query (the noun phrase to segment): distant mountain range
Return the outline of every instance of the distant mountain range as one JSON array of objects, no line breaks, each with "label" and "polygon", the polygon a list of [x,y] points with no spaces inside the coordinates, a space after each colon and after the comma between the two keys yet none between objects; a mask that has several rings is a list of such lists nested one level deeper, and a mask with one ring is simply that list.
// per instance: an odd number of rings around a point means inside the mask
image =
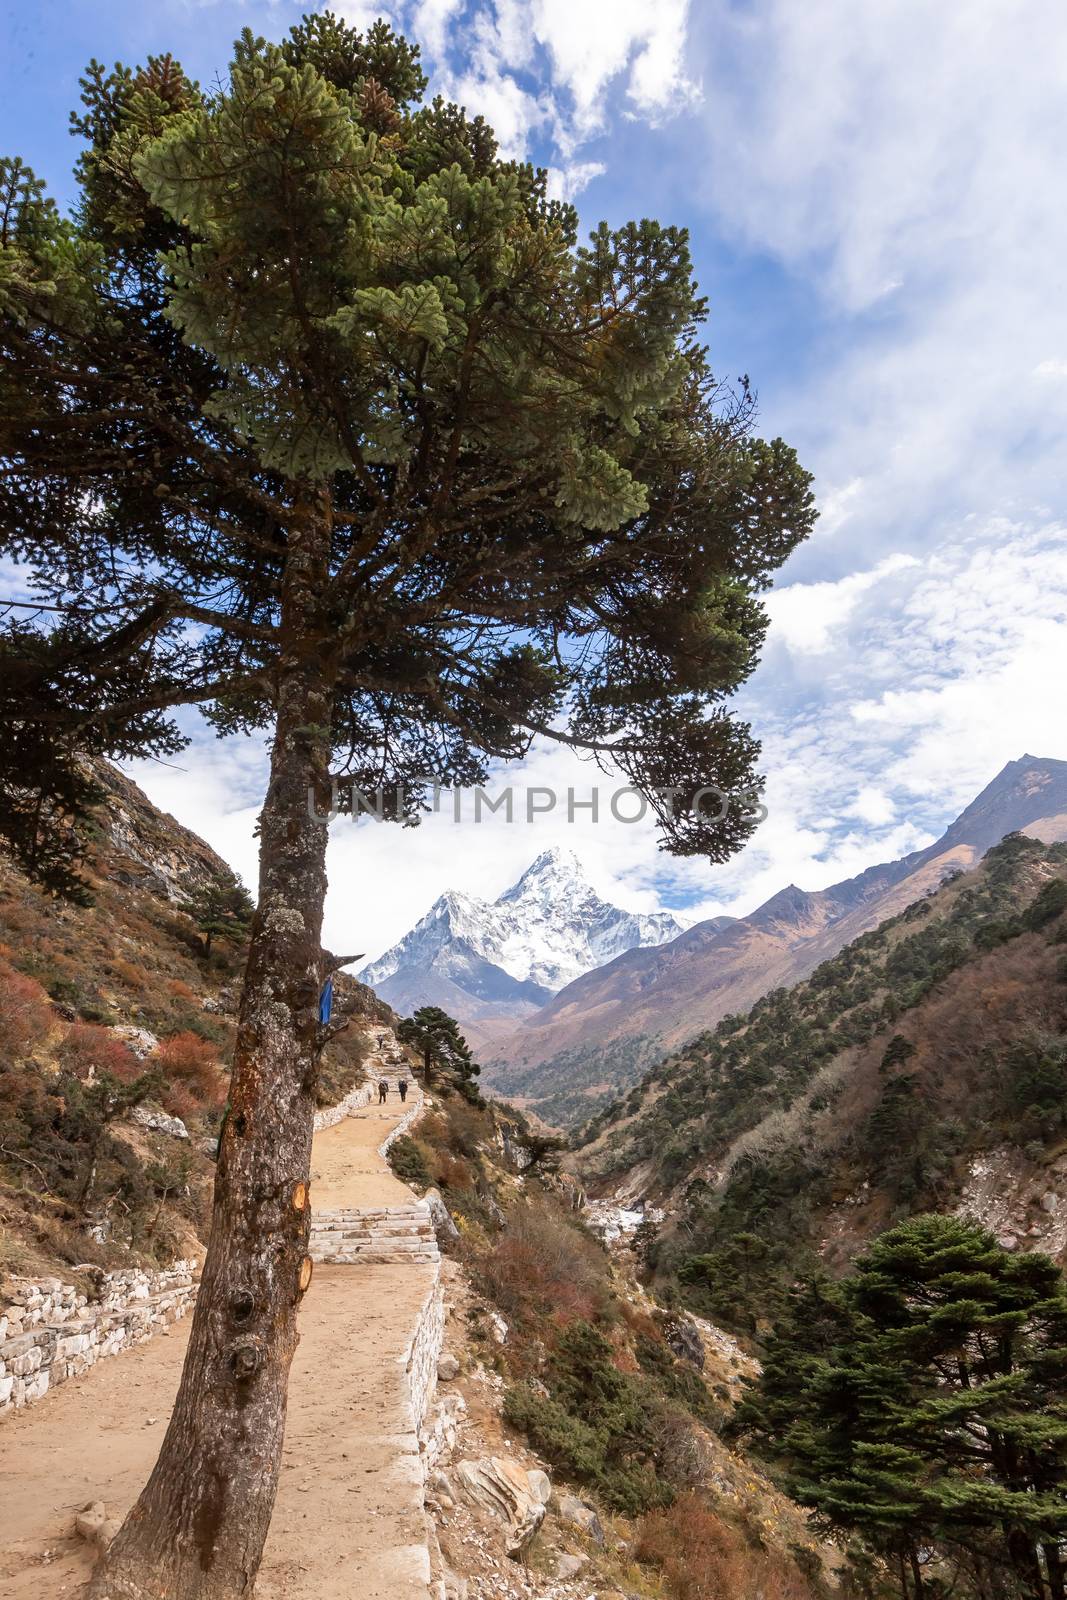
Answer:
[{"label": "distant mountain range", "polygon": [[1022,830],[1049,843],[1067,838],[1067,762],[1025,756],[1008,764],[933,845],[823,890],[809,893],[790,884],[746,918],[703,921],[653,949],[632,949],[570,983],[500,1042],[485,1080],[497,1093],[530,1106],[551,1122],[583,1122],[605,1099],[634,1083],[656,1057],[733,1013],[744,1013],[769,990],[794,984],[851,941],[937,887],[950,871],[968,868],[1007,833]]},{"label": "distant mountain range", "polygon": [[364,966],[358,976],[398,1011],[409,1013],[421,1005],[437,1004],[461,1021],[470,1040],[477,1046],[537,1011],[561,989],[583,974],[633,948],[658,945],[682,933],[682,926],[670,915],[627,912],[599,898],[574,853],[556,848],[540,854],[514,885],[492,903],[455,891],[446,891],[403,939],[380,958]]}]

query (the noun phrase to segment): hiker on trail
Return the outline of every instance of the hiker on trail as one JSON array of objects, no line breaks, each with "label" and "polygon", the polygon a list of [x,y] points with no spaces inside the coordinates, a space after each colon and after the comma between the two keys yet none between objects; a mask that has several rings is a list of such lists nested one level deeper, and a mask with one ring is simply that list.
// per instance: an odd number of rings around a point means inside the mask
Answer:
[{"label": "hiker on trail", "polygon": [[398,1087],[401,1100],[402,1103],[406,1101],[406,1098],[408,1086],[406,1079],[401,1078],[398,1083]]},{"label": "hiker on trail", "polygon": [[389,1086],[387,1081],[383,1077],[378,1084],[379,1099],[378,1104],[385,1104],[387,1100],[388,1090]]}]

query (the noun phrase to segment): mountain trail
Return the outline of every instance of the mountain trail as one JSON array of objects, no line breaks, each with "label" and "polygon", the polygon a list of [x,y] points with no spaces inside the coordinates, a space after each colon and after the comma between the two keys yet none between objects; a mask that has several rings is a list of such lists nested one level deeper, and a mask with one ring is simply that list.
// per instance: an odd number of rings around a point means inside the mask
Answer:
[{"label": "mountain trail", "polygon": [[[260,1600],[427,1600],[430,1574],[417,1433],[412,1409],[412,1341],[435,1297],[439,1275],[435,1245],[421,1244],[415,1259],[391,1254],[384,1264],[318,1264],[301,1312],[301,1338],[291,1372],[287,1429],[278,1498],[256,1591]],[[103,1499],[110,1511],[124,1515],[146,1480],[158,1453],[180,1375],[188,1334],[188,1320],[73,1380],[0,1425],[0,1597],[4,1600],[72,1600],[90,1573],[91,1550],[73,1534],[74,1515],[89,1502]],[[404,1106],[393,1088],[386,1107],[368,1106],[314,1138],[312,1195],[317,1225],[338,1214],[349,1232],[367,1212],[364,1229],[400,1238],[426,1232],[411,1191],[392,1174],[378,1149],[386,1138],[422,1107],[416,1085]]]}]

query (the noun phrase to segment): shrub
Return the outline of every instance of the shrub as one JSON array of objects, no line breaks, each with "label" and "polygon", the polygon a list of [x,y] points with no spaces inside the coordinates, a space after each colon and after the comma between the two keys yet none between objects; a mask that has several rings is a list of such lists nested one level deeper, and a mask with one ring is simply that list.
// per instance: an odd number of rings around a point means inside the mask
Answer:
[{"label": "shrub", "polygon": [[428,1160],[429,1152],[419,1142],[408,1135],[400,1135],[389,1147],[387,1158],[394,1173],[402,1181],[416,1187],[426,1188],[432,1184],[432,1174]]},{"label": "shrub", "polygon": [[549,1322],[562,1327],[578,1319],[589,1320],[601,1314],[608,1301],[608,1263],[602,1249],[567,1216],[550,1208],[546,1199],[540,1205],[518,1205],[509,1212],[506,1226],[475,1264],[474,1270],[481,1287],[509,1321],[524,1326],[527,1331],[541,1331]]},{"label": "shrub", "polygon": [[163,1109],[171,1116],[179,1118],[182,1122],[187,1123],[203,1109],[200,1103],[184,1084],[176,1082],[166,1086],[159,1097]]},{"label": "shrub", "polygon": [[1067,908],[1067,882],[1064,878],[1056,877],[1047,882],[1042,888],[1024,914],[1023,921],[1027,928],[1035,931],[1044,927],[1061,915]]},{"label": "shrub", "polygon": [[76,1022],[70,1026],[58,1050],[58,1058],[63,1069],[82,1081],[90,1081],[108,1074],[122,1082],[132,1082],[141,1070],[136,1056],[124,1042],[107,1028],[92,1023]]},{"label": "shrub", "polygon": [[153,1055],[153,1061],[163,1075],[169,1086],[182,1089],[200,1104],[219,1105],[225,1098],[225,1089],[216,1047],[191,1031],[176,1034],[160,1043]]},{"label": "shrub", "polygon": [[462,1159],[445,1154],[439,1155],[435,1164],[437,1182],[440,1187],[454,1191],[471,1189],[474,1184],[474,1178],[468,1163]]},{"label": "shrub", "polygon": [[39,984],[4,965],[0,969],[0,1055],[8,1059],[19,1055],[46,1037],[52,1025],[53,1014],[44,991]]},{"label": "shrub", "polygon": [[[626,1461],[622,1439],[608,1428],[591,1424],[584,1417],[556,1400],[536,1393],[523,1383],[507,1392],[503,1413],[506,1420],[523,1431],[539,1454],[567,1478],[595,1488],[608,1506],[626,1516],[636,1516],[650,1508],[668,1503],[672,1496],[669,1486],[659,1480],[649,1464]],[[639,1426],[643,1416],[635,1409],[632,1416]],[[615,1374],[622,1384],[627,1381],[622,1374]]]},{"label": "shrub", "polygon": [[685,1493],[670,1508],[654,1511],[643,1520],[634,1552],[638,1560],[655,1566],[662,1573],[672,1600],[781,1600],[810,1600],[816,1591],[788,1557],[751,1548],[740,1531],[717,1516],[698,1493]]}]

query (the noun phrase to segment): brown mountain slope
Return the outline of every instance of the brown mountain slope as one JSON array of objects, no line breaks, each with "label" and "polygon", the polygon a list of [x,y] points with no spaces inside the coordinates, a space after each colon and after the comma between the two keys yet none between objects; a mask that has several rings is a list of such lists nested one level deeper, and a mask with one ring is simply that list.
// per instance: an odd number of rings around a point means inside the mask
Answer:
[{"label": "brown mountain slope", "polygon": [[[981,864],[852,942],[793,989],[770,992],[745,1018],[731,1017],[657,1064],[629,1094],[590,1124],[578,1159],[586,1182],[630,1204],[646,1198],[664,1213],[654,1258],[659,1274],[694,1290],[694,1303],[724,1316],[736,1300],[735,1327],[773,1300],[774,1286],[817,1259],[840,1269],[870,1237],[902,1217],[928,1210],[963,1210],[992,1228],[1010,1248],[1040,1248],[1067,1260],[1067,845],[1047,846],[1016,834],[993,849]],[[751,1280],[739,1294],[736,1273]]]},{"label": "brown mountain slope", "polygon": [[768,991],[796,983],[859,934],[876,926],[935,887],[950,872],[971,866],[1006,833],[1025,830],[1047,841],[1067,838],[1067,762],[1025,756],[1006,766],[935,844],[899,860],[874,867],[851,879],[812,894],[790,885],[750,915],[723,929],[701,922],[664,947],[629,952],[571,984],[501,1044],[498,1059],[486,1077],[497,1092],[519,1096],[550,1121],[584,1121],[608,1088],[623,1089],[659,1054],[731,1014],[743,1012]]},{"label": "brown mountain slope", "polygon": [[[114,768],[102,763],[94,772],[106,796],[91,818],[85,875],[93,897],[90,905],[69,904],[45,894],[8,860],[0,856],[0,1272],[51,1273],[65,1263],[134,1264],[191,1253],[207,1218],[214,1148],[228,1092],[228,1074],[243,950],[216,939],[209,958],[186,905],[194,891],[229,869],[204,841],[155,808],[138,788]],[[331,1044],[319,1084],[319,1104],[334,1103],[360,1075],[362,1036],[358,1023]],[[337,1004],[369,1024],[393,1015],[366,987],[342,976],[337,987]]]}]

